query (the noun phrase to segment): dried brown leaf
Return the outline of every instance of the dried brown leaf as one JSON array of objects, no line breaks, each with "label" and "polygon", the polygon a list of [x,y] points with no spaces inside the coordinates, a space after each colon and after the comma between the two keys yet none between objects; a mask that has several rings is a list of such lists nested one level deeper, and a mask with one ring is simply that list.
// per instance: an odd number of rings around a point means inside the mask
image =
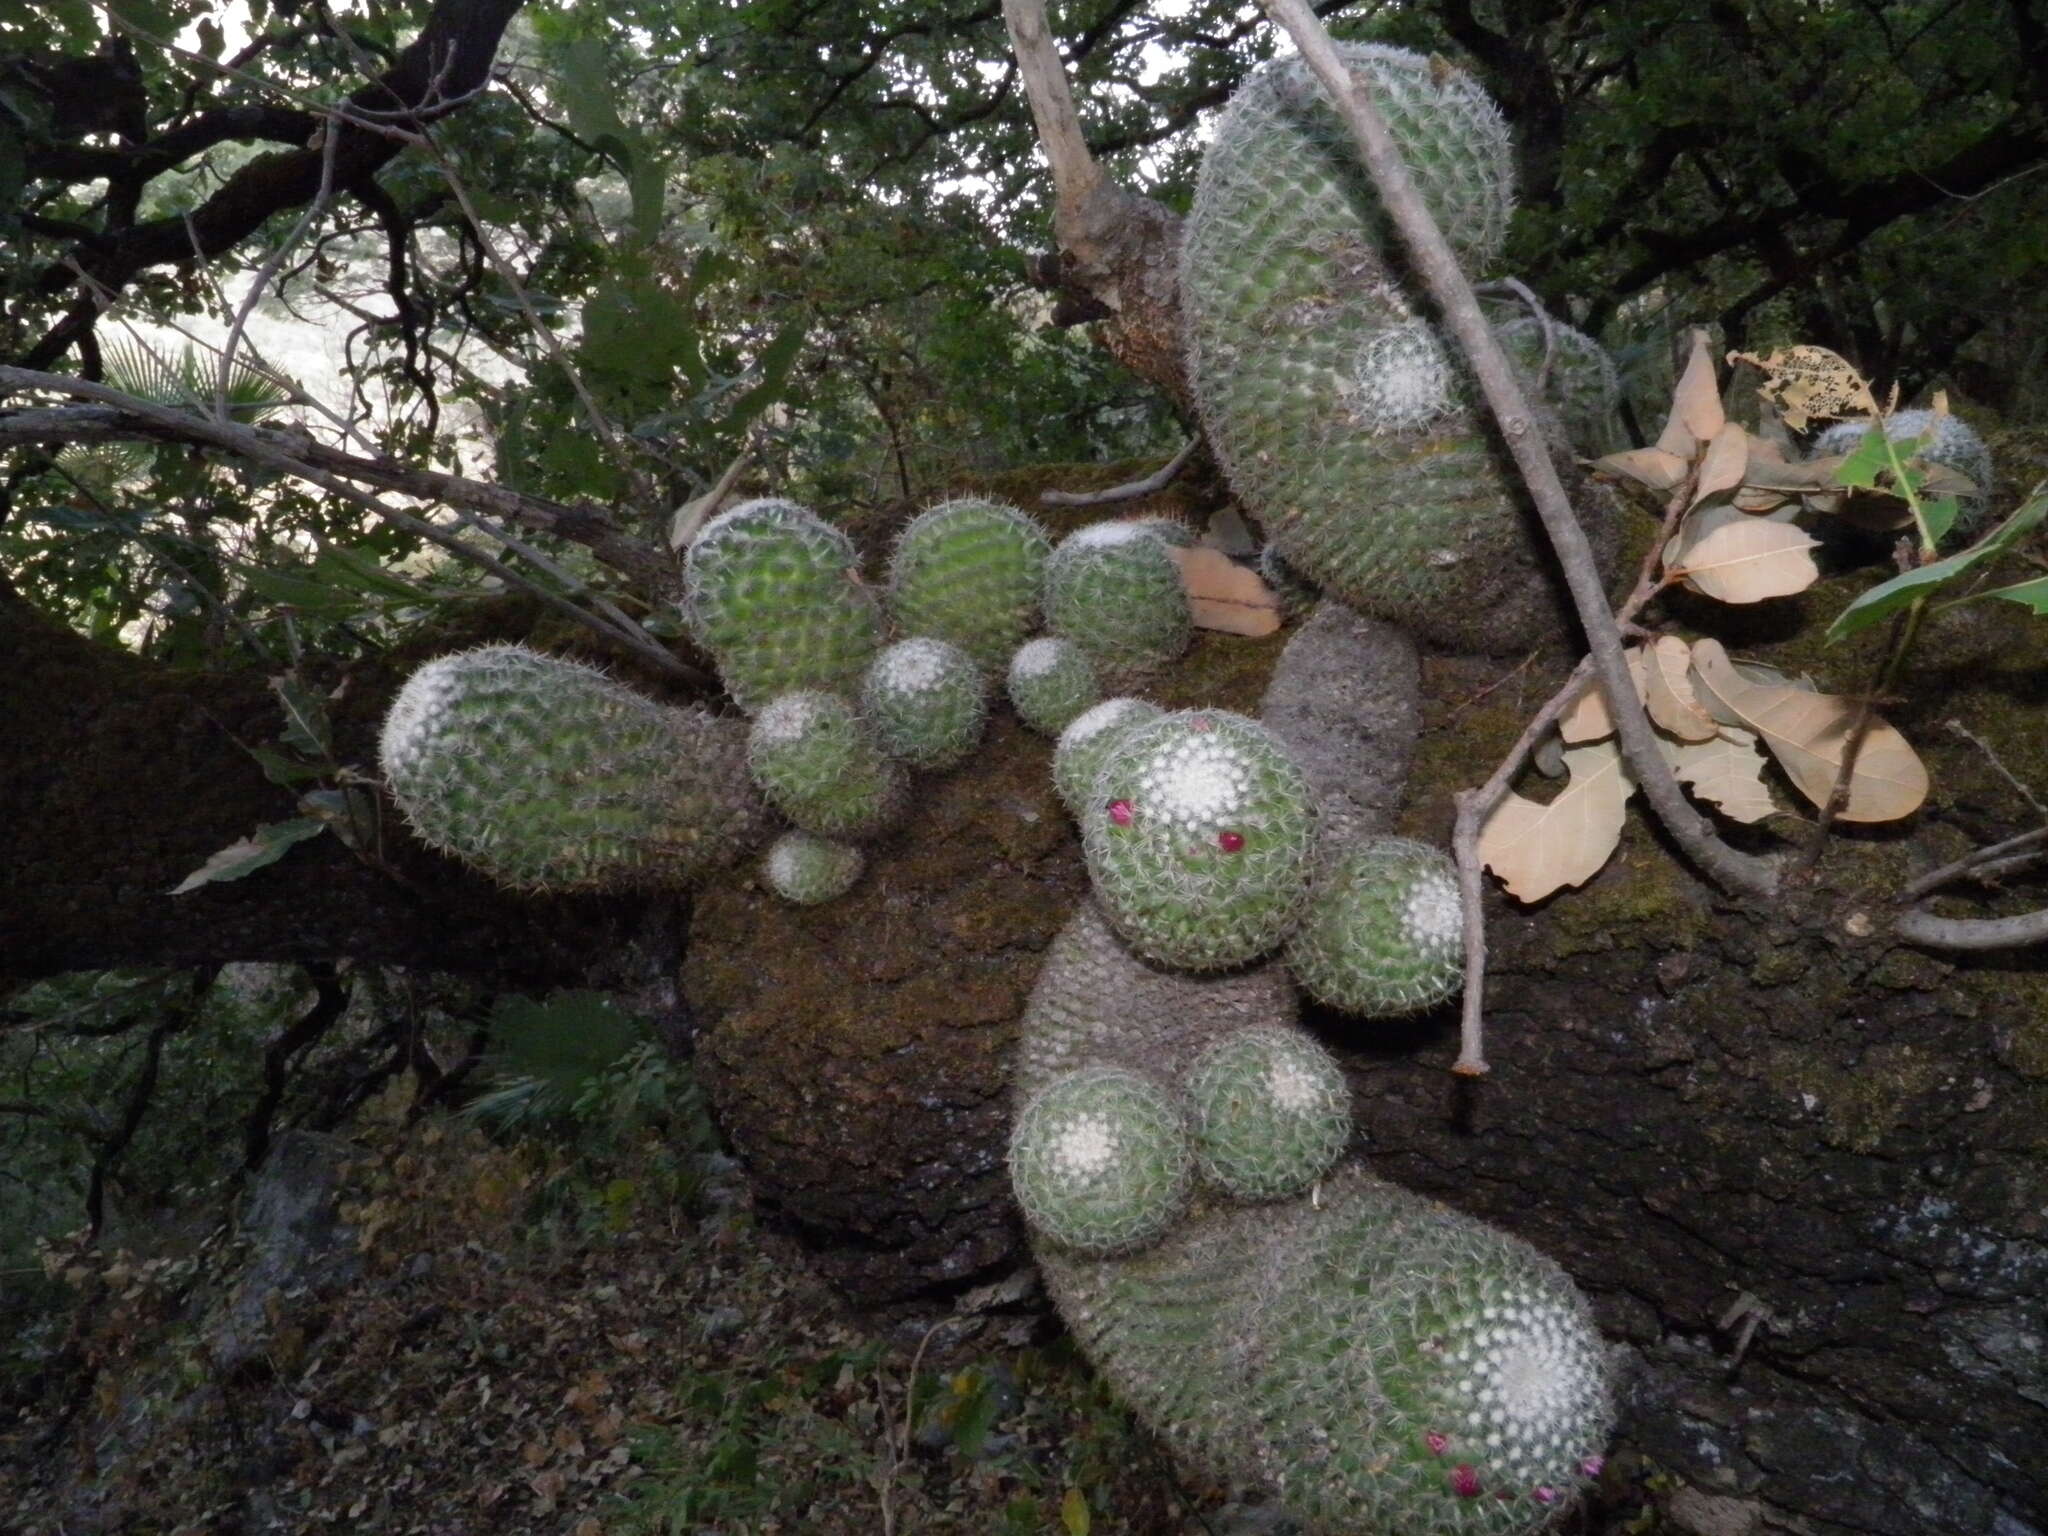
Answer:
[{"label": "dried brown leaf", "polygon": [[1747,472],[1749,456],[1749,436],[1739,423],[1725,422],[1709,443],[1702,460],[1693,501],[1695,507],[1707,498],[1742,486]]},{"label": "dried brown leaf", "polygon": [[1167,546],[1180,569],[1183,584],[1188,594],[1192,620],[1200,628],[1255,638],[1273,633],[1280,625],[1279,602],[1269,586],[1250,568],[1239,564],[1218,550],[1207,546],[1183,547]]},{"label": "dried brown leaf", "polygon": [[[1756,732],[1803,795],[1822,806],[1833,794],[1858,711],[1856,703],[1805,689],[1787,681],[1765,682],[1753,668],[1745,676],[1717,641],[1701,640],[1692,647],[1695,683],[1742,725]],[[1928,788],[1927,771],[1910,745],[1895,728],[1873,716],[1856,760],[1840,820],[1863,822],[1887,821],[1908,815],[1924,801]]]},{"label": "dried brown leaf", "polygon": [[1798,593],[1818,580],[1819,572],[1809,552],[1816,542],[1795,525],[1747,514],[1727,504],[1705,507],[1689,514],[1665,549],[1665,563],[1669,573],[1682,577],[1687,586],[1717,600],[1732,603],[1749,603]]},{"label": "dried brown leaf", "polygon": [[1631,450],[1610,454],[1593,461],[1593,468],[1632,479],[1655,491],[1668,491],[1674,489],[1683,481],[1689,465],[1689,459],[1658,447]]},{"label": "dried brown leaf", "polygon": [[1565,886],[1582,884],[1602,867],[1617,845],[1624,819],[1626,801],[1636,786],[1628,778],[1618,746],[1610,740],[1565,749],[1563,756],[1570,777],[1566,788],[1547,804],[1540,805],[1514,793],[1505,797],[1489,818],[1478,838],[1478,856],[1517,899],[1533,903]]},{"label": "dried brown leaf", "polygon": [[1727,726],[1703,740],[1680,742],[1659,736],[1660,749],[1679,780],[1730,818],[1746,824],[1757,822],[1779,811],[1761,777],[1764,761],[1757,734],[1737,726]]},{"label": "dried brown leaf", "polygon": [[1698,454],[1700,445],[1715,438],[1725,421],[1719,395],[1719,386],[1705,330],[1693,330],[1690,356],[1674,390],[1671,412],[1655,446],[1688,462]]},{"label": "dried brown leaf", "polygon": [[1796,432],[1805,430],[1813,418],[1836,419],[1856,413],[1882,414],[1867,382],[1853,366],[1831,350],[1809,344],[1775,350],[1767,357],[1737,352],[1729,354],[1729,363],[1750,362],[1767,376],[1758,393],[1781,412],[1787,426]]},{"label": "dried brown leaf", "polygon": [[1690,679],[1691,647],[1677,636],[1660,636],[1648,650],[1642,676],[1645,705],[1656,726],[1684,742],[1701,742],[1713,739],[1720,727],[1694,695]]}]

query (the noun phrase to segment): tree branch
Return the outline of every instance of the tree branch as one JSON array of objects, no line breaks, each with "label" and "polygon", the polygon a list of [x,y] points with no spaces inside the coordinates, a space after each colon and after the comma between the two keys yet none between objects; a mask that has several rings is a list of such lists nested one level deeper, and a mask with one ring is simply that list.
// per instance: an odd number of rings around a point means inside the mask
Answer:
[{"label": "tree branch", "polygon": [[1981,951],[2021,947],[2048,942],[2048,908],[2008,917],[1988,919],[1953,919],[1916,909],[1901,915],[1893,926],[1895,934],[1909,943],[1942,950]]}]

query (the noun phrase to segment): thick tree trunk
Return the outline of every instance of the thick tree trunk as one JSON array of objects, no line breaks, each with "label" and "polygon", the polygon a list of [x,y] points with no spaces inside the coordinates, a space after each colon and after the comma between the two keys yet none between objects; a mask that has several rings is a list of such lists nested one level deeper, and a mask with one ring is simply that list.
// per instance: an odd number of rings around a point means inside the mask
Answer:
[{"label": "thick tree trunk", "polygon": [[[2048,1341],[2037,1299],[2048,1284],[2048,991],[2035,971],[1995,961],[1950,965],[1886,939],[1882,896],[1912,859],[1906,838],[1877,836],[1837,849],[1814,891],[1780,912],[1742,911],[1697,885],[1639,823],[1593,883],[1530,913],[1491,899],[1491,1077],[1454,1079],[1454,1010],[1392,1025],[1311,1013],[1352,1077],[1367,1166],[1528,1237],[1575,1275],[1624,1358],[1625,1422],[1597,1529],[1617,1531],[1653,1495],[1677,1529],[1702,1535],[1787,1529],[1827,1536],[2026,1535],[2048,1520]],[[1080,885],[1075,839],[1045,784],[1045,746],[1005,734],[971,777],[939,782],[904,845],[885,850],[850,903],[798,915],[739,889],[706,897],[684,983],[701,1013],[705,1075],[765,1197],[811,1240],[828,1272],[866,1303],[958,1288],[1022,1263],[1022,1239],[1003,1192],[1005,1066],[1028,978]],[[1441,659],[1424,664],[1427,725],[1400,830],[1442,840],[1451,792],[1483,776],[1552,679]],[[1938,696],[1917,735],[1950,714],[2017,754],[2009,700],[2038,670],[2020,623],[1997,620],[1926,659]],[[1958,760],[1919,837],[1937,844],[2001,803],[1989,769]],[[1219,642],[1177,684],[1188,696],[1243,708],[1259,679],[1214,670],[1231,653]],[[1352,688],[1366,742],[1390,727],[1385,679]],[[1290,708],[1340,711],[1348,678],[1294,688]]]},{"label": "thick tree trunk", "polygon": [[[351,957],[367,962],[496,973],[510,983],[572,978],[632,911],[631,903],[517,900],[414,843],[389,805],[382,806],[383,855],[392,872],[372,868],[329,834],[295,846],[277,863],[245,878],[172,897],[168,892],[214,853],[265,825],[297,816],[293,793],[270,783],[243,746],[274,746],[285,719],[259,673],[176,673],[80,638],[0,584],[0,871],[0,983],[72,969]],[[388,668],[366,666],[326,680],[341,761],[374,772],[376,727],[398,677]]]}]

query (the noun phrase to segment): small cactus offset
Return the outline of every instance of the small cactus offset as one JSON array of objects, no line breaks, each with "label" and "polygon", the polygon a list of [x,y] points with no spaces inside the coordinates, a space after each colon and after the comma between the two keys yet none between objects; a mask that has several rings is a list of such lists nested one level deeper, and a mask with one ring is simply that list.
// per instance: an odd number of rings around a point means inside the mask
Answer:
[{"label": "small cactus offset", "polygon": [[1006,688],[1017,713],[1026,725],[1044,735],[1056,737],[1078,716],[1102,699],[1095,666],[1078,646],[1060,637],[1044,636],[1020,645],[1010,662]]},{"label": "small cactus offset", "polygon": [[1078,818],[1093,799],[1094,777],[1108,753],[1128,731],[1157,718],[1164,712],[1151,702],[1131,696],[1120,696],[1097,703],[1072,719],[1060,733],[1054,753],[1053,770],[1055,788],[1063,803]]},{"label": "small cactus offset", "polygon": [[1557,412],[1576,451],[1591,458],[1612,450],[1622,437],[1619,414],[1620,380],[1614,360],[1597,340],[1572,326],[1552,319],[1547,332],[1542,318],[1524,312],[1495,325],[1495,336],[1537,395]]},{"label": "small cactus offset", "polygon": [[796,905],[817,905],[834,900],[854,887],[865,867],[865,856],[858,846],[793,828],[772,843],[762,861],[762,877],[773,892]]},{"label": "small cactus offset", "polygon": [[1117,1066],[1095,1065],[1075,1070],[1043,1087],[1024,1104],[1015,1122],[1009,1154],[1013,1190],[1028,1223],[1050,1241],[1080,1253],[1100,1255],[1134,1250],[1156,1240],[1184,1210],[1191,1182],[1193,1162],[1184,1116],[1175,1101],[1141,1073]]},{"label": "small cactus offset", "polygon": [[1192,637],[1192,620],[1187,595],[1168,538],[1143,521],[1113,521],[1091,524],[1070,535],[1055,548],[1046,568],[1044,607],[1049,628],[1087,653],[1099,676],[1120,687],[1157,671],[1183,654]]},{"label": "small cactus offset", "polygon": [[1286,962],[1306,991],[1332,1007],[1370,1017],[1405,1014],[1434,1005],[1455,993],[1462,983],[1464,922],[1455,864],[1440,850],[1406,838],[1379,836],[1337,850],[1317,876],[1299,927],[1287,943]]},{"label": "small cactus offset", "polygon": [[987,708],[982,674],[966,651],[941,639],[920,636],[900,641],[882,651],[868,669],[861,691],[861,711],[877,742],[890,756],[915,768],[936,771],[955,766],[969,755],[981,739]]},{"label": "small cactus offset", "polygon": [[859,558],[848,537],[793,501],[765,498],[741,503],[707,522],[686,554],[684,614],[694,634],[715,659],[727,689],[741,708],[751,714],[780,694],[805,688],[852,694],[881,642],[880,606],[859,579]]},{"label": "small cactus offset", "polygon": [[766,811],[746,781],[742,745],[730,726],[703,712],[662,706],[591,667],[512,645],[496,645],[439,658],[416,670],[395,698],[382,729],[379,760],[395,800],[423,842],[466,861],[505,886],[524,890],[607,891],[689,883],[732,861],[762,833]]},{"label": "small cactus offset", "polygon": [[1120,933],[1137,951],[1162,964],[1197,970],[1234,966],[1273,950],[1286,938],[1305,899],[1316,820],[1314,799],[1305,775],[1276,737],[1255,722],[1224,710],[1197,710],[1170,714],[1131,731],[1114,746],[1094,778],[1094,798],[1082,815],[1085,854],[1097,898]]},{"label": "small cactus offset", "polygon": [[883,756],[852,709],[837,695],[815,690],[802,690],[777,697],[757,714],[748,741],[748,765],[755,782],[773,806],[803,830],[822,837],[860,839],[877,835],[893,825],[908,802],[903,771]]},{"label": "small cactus offset", "polygon": [[1298,1030],[1256,1025],[1215,1040],[1195,1060],[1187,1077],[1197,1155],[1204,1176],[1239,1200],[1267,1200],[1300,1194],[1330,1171],[1351,1138],[1350,1097],[1337,1064],[1322,1047]]},{"label": "small cactus offset", "polygon": [[1039,611],[1043,572],[1052,545],[1042,527],[1023,510],[1002,502],[978,498],[963,498],[939,503],[910,521],[899,538],[890,563],[887,597],[889,615],[904,634],[942,639],[966,651],[984,672],[997,672],[1033,627]]}]

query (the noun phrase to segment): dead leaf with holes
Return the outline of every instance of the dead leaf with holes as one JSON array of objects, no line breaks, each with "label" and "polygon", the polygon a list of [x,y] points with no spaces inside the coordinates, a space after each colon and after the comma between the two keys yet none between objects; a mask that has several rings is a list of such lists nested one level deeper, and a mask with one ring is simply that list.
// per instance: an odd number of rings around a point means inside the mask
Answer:
[{"label": "dead leaf with holes", "polygon": [[1748,825],[1779,812],[1761,776],[1765,763],[1757,735],[1738,726],[1723,726],[1706,740],[1678,741],[1659,735],[1659,747],[1678,780],[1729,818]]},{"label": "dead leaf with holes", "polygon": [[1778,349],[1765,357],[1735,351],[1728,354],[1728,363],[1749,362],[1767,376],[1759,388],[1760,396],[1777,408],[1791,431],[1805,431],[1813,418],[1837,419],[1859,412],[1876,416],[1880,411],[1867,381],[1849,362],[1828,349],[1807,344]]},{"label": "dead leaf with holes", "polygon": [[1274,593],[1255,571],[1233,560],[1219,550],[1205,546],[1167,548],[1178,564],[1194,624],[1200,628],[1255,638],[1271,634],[1280,627],[1279,603]]},{"label": "dead leaf with holes", "polygon": [[1562,756],[1569,777],[1566,787],[1546,805],[1512,793],[1503,798],[1481,830],[1476,851],[1483,866],[1492,870],[1513,897],[1525,902],[1536,902],[1564,887],[1583,884],[1603,867],[1619,842],[1627,800],[1634,790],[1616,742],[1604,740],[1564,749]]},{"label": "dead leaf with holes", "polygon": [[[1819,806],[1832,797],[1859,709],[1853,701],[1811,691],[1753,665],[1739,669],[1717,641],[1701,640],[1693,645],[1694,686],[1711,699],[1710,707],[1755,732],[1802,794]],[[1854,765],[1840,820],[1859,822],[1891,821],[1909,814],[1923,802],[1930,786],[1925,768],[1908,742],[1896,729],[1873,715]]]},{"label": "dead leaf with holes", "polygon": [[1696,743],[1712,740],[1721,727],[1695,697],[1690,680],[1691,646],[1678,636],[1660,636],[1646,652],[1640,678],[1646,707],[1656,727],[1683,742]]},{"label": "dead leaf with holes", "polygon": [[1817,542],[1793,524],[1745,513],[1725,503],[1690,512],[1663,551],[1667,573],[1681,579],[1689,588],[1720,601],[1742,604],[1795,594],[1817,582],[1820,573],[1809,552]]}]

